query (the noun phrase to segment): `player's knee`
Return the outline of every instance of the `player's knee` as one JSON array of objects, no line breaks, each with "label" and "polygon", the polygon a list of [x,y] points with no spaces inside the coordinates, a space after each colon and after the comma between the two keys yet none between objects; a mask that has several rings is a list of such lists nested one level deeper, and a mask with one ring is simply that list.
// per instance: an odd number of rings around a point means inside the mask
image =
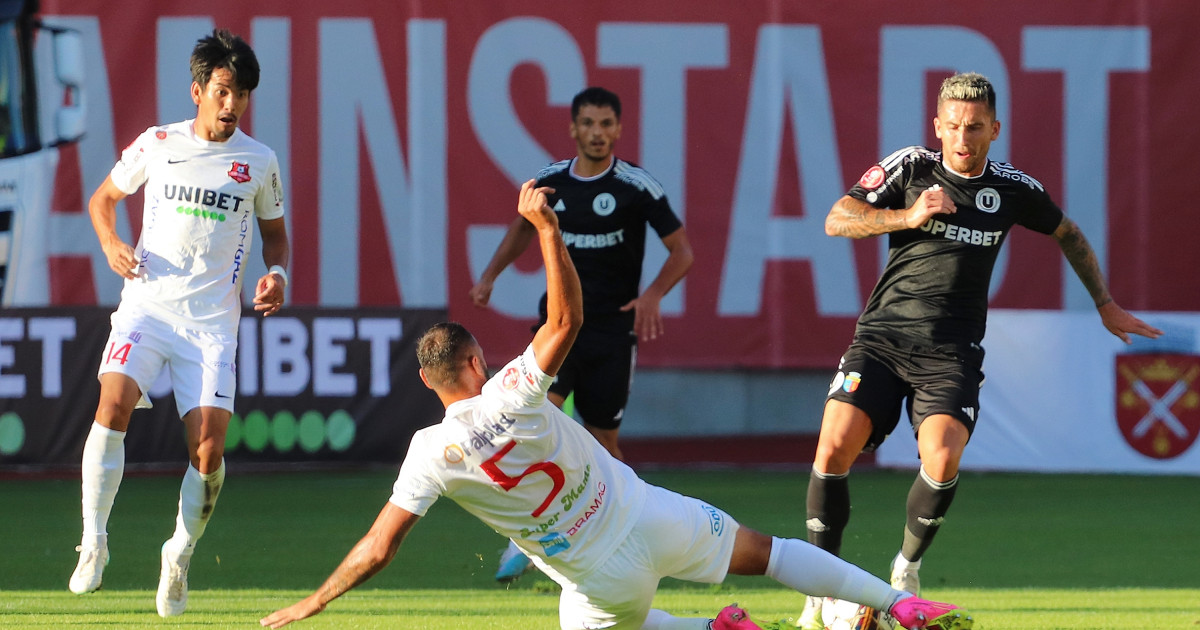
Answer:
[{"label": "player's knee", "polygon": [[837,442],[821,441],[818,445],[814,458],[814,468],[821,473],[839,475],[848,473],[862,448],[855,448],[844,442]]}]

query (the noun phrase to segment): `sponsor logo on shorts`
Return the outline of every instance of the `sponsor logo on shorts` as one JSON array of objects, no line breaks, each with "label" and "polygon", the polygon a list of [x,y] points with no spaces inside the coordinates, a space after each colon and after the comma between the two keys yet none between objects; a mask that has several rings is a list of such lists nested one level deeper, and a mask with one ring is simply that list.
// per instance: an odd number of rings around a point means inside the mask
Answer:
[{"label": "sponsor logo on shorts", "polygon": [[712,534],[716,536],[720,536],[724,533],[726,526],[724,515],[723,513],[710,505],[704,504],[702,507],[708,515]]},{"label": "sponsor logo on shorts", "polygon": [[537,541],[542,545],[544,553],[549,557],[553,556],[566,550],[571,546],[568,540],[560,533],[554,532],[542,538]]}]

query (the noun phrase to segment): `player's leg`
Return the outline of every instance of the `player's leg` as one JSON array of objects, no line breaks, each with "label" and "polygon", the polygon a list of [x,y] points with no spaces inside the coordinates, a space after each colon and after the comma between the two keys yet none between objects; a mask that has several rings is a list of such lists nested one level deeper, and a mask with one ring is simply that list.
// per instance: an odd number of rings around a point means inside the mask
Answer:
[{"label": "player's leg", "polygon": [[584,426],[607,451],[619,460],[625,460],[618,443],[620,427],[631,389],[636,362],[636,338],[628,335],[607,335],[600,338],[585,339],[584,346],[578,349],[582,357],[579,376],[576,380],[574,391],[575,408]]},{"label": "player's leg", "polygon": [[[831,382],[806,498],[806,527],[810,543],[835,555],[839,554],[844,531],[850,519],[849,470],[860,453],[878,446],[893,429],[899,418],[899,409],[907,388],[885,359],[888,355],[886,347],[876,347],[867,340],[856,339],[842,358],[837,372]],[[811,629],[822,628],[822,598],[809,595],[797,624],[802,628]]]},{"label": "player's leg", "polygon": [[101,392],[95,418],[84,445],[81,470],[83,535],[79,547],[80,557],[76,568],[69,581],[70,591],[81,594],[97,590],[101,586],[103,571],[109,559],[107,525],[123,475],[125,460],[124,440],[132,412],[142,393],[136,382],[129,377],[118,373],[108,373],[100,376]]},{"label": "player's leg", "polygon": [[109,560],[107,525],[123,475],[125,460],[124,440],[133,410],[138,406],[150,406],[143,396],[161,369],[164,359],[163,324],[125,308],[120,308],[112,315],[112,329],[103,351],[98,372],[100,395],[94,420],[84,445],[81,470],[81,499],[83,534],[78,550],[80,554],[79,562],[69,581],[69,589],[78,595],[100,589],[104,569]]},{"label": "player's leg", "polygon": [[156,602],[160,616],[167,617],[183,614],[187,603],[187,574],[196,543],[202,536],[213,513],[225,479],[225,469],[223,457],[226,435],[231,416],[236,387],[236,335],[199,333],[189,331],[181,334],[177,340],[171,365],[171,376],[178,408],[188,410],[182,417],[189,456],[189,465],[180,486],[175,532],[161,548],[161,570]]},{"label": "player's leg", "polygon": [[910,403],[909,414],[914,423],[921,466],[908,495],[906,509],[907,513],[902,545],[892,564],[891,577],[894,586],[917,593],[920,587],[918,571],[923,557],[943,523],[957,490],[959,466],[966,445],[973,431],[979,410],[978,393],[983,380],[981,351],[978,355],[959,356],[915,355],[912,375],[916,389]]},{"label": "player's leg", "polygon": [[770,537],[742,526],[738,531],[729,569],[730,573],[751,575],[764,574],[793,589],[811,596],[828,597],[850,601],[890,613],[906,628],[925,627],[925,623],[936,621],[946,630],[971,628],[973,623],[967,611],[954,605],[922,600],[905,591],[894,588],[863,569],[804,541]]}]

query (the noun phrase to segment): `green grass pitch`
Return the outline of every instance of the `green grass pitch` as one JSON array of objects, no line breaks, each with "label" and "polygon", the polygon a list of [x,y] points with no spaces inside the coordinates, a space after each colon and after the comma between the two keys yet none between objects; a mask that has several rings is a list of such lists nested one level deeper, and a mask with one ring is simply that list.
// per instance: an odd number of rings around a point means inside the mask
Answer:
[{"label": "green grass pitch", "polygon": [[[181,617],[163,621],[153,612],[159,546],[172,532],[179,480],[175,475],[125,478],[110,524],[111,562],[100,592],[76,597],[65,590],[79,536],[79,485],[75,480],[3,480],[0,490],[0,628],[253,628],[262,615],[298,599],[319,585],[371,523],[390,493],[394,470],[248,474],[232,466],[217,511],[192,561],[189,611]],[[964,474],[955,504],[922,569],[924,595],[969,606],[981,627],[989,630],[1197,628],[1200,617],[1200,478],[1180,477],[1004,474]],[[419,523],[391,566],[314,618],[291,626],[300,629],[420,628],[433,630],[557,628],[557,587],[543,577],[530,573],[508,590],[491,579],[503,541],[448,500],[441,502]],[[776,535],[802,537],[806,473],[732,470],[728,471],[652,471],[643,475],[651,482],[708,500],[750,527]],[[851,475],[853,514],[844,545],[844,557],[882,576],[898,546],[911,472],[861,471]],[[655,604],[677,615],[708,616],[735,600],[762,621],[796,616],[801,598],[768,579],[735,576],[719,587],[664,580]]]}]

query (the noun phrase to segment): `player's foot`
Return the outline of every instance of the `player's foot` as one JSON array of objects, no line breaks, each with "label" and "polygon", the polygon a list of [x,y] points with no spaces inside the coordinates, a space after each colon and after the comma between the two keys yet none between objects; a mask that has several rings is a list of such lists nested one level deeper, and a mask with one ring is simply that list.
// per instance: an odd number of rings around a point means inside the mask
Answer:
[{"label": "player's foot", "polygon": [[[902,556],[898,554],[894,560],[893,559],[890,581],[892,588],[918,595],[920,590],[920,581],[918,573],[919,567],[919,562],[914,566],[907,562],[902,562]],[[906,565],[903,567],[897,566],[900,564]]]},{"label": "player's foot", "polygon": [[917,597],[910,597],[897,602],[889,612],[903,628],[922,630],[970,630],[974,625],[973,619],[968,611],[951,604],[928,601]]},{"label": "player's foot", "polygon": [[109,553],[107,547],[87,547],[80,545],[75,548],[80,554],[77,566],[69,579],[69,591],[80,595],[98,590],[101,586],[103,572],[109,561]]},{"label": "player's foot", "polygon": [[495,580],[506,583],[514,581],[521,577],[523,574],[533,568],[532,562],[519,548],[512,544],[510,544],[501,555],[497,572],[495,575]]},{"label": "player's foot", "polygon": [[747,612],[735,603],[722,609],[716,618],[711,622],[710,626],[711,630],[762,630],[760,626],[751,620]]},{"label": "player's foot", "polygon": [[796,622],[796,626],[802,630],[825,630],[822,614],[822,608],[823,598],[811,596],[807,596],[804,608],[799,618]]},{"label": "player's foot", "polygon": [[161,568],[160,579],[156,596],[156,603],[158,614],[165,618],[182,614],[186,609],[188,593],[187,575],[190,563],[191,556],[181,554],[170,548],[170,540],[162,546],[161,557]]}]

